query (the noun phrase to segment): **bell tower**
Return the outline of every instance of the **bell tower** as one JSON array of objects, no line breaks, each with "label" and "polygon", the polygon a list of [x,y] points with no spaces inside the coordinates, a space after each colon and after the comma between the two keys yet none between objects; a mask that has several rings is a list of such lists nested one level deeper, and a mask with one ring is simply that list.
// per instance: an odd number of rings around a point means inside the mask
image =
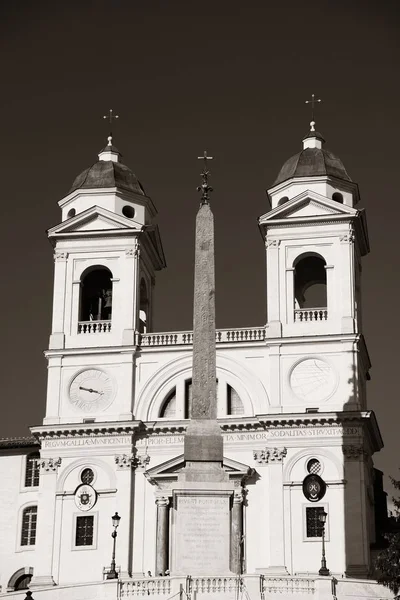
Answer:
[{"label": "bell tower", "polygon": [[[308,368],[317,376],[317,369],[322,368],[327,393],[322,395],[323,384],[319,389],[321,394],[308,394],[306,380],[300,394],[307,403],[299,403],[298,408],[321,409],[329,397],[333,403],[332,409],[339,410],[345,405],[351,409],[362,408],[364,404],[364,383],[370,364],[361,331],[361,299],[360,294],[361,258],[369,252],[368,234],[364,209],[355,209],[359,199],[358,185],[352,181],[339,158],[324,148],[325,141],[312,120],[308,134],[303,138],[303,150],[286,161],[273,185],[267,192],[272,210],[260,218],[259,223],[265,242],[267,270],[267,338],[295,342],[299,362],[298,373],[293,376],[301,388],[301,380]],[[295,404],[296,394],[284,394],[285,382],[281,382],[281,401]],[[347,372],[347,389],[343,379],[333,375],[336,371],[335,362],[338,370]],[[308,354],[309,362],[303,362]]]},{"label": "bell tower", "polygon": [[62,212],[62,222],[48,231],[48,237],[54,248],[55,267],[52,328],[47,356],[49,367],[47,403],[45,424],[58,424],[74,422],[125,420],[132,419],[132,403],[134,380],[134,359],[138,331],[151,331],[155,272],[166,266],[160,236],[155,221],[157,210],[132,171],[121,162],[121,155],[109,135],[107,146],[99,153],[97,162],[77,176],[68,194],[58,202]]}]

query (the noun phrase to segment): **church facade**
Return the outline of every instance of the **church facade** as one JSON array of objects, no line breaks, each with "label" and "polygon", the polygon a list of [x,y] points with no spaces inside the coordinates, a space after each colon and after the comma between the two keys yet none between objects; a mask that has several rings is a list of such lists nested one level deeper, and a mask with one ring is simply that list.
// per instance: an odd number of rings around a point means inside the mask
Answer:
[{"label": "church facade", "polygon": [[[324,140],[312,124],[301,151],[286,162],[268,193],[270,210],[258,220],[265,244],[267,284],[267,324],[254,327],[216,331],[217,416],[223,435],[223,466],[233,490],[229,507],[230,536],[221,546],[213,513],[202,509],[184,533],[177,531],[175,485],[185,464],[183,452],[185,432],[192,413],[192,331],[157,333],[152,330],[153,300],[156,272],[166,267],[155,206],[110,140],[95,164],[77,177],[68,195],[59,202],[62,221],[48,232],[55,260],[52,328],[47,352],[48,376],[46,412],[42,424],[31,428],[32,438],[0,439],[0,468],[3,484],[0,499],[0,594],[15,597],[30,588],[34,598],[88,598],[151,595],[166,600],[176,593],[233,598],[245,593],[251,597],[390,597],[372,578],[371,548],[376,536],[373,456],[383,445],[375,415],[367,409],[366,388],[370,363],[362,331],[361,260],[369,251],[365,211],[356,207],[360,194],[338,158],[323,148]],[[178,566],[179,534],[187,536],[191,554],[196,554],[196,538],[206,534],[209,546],[207,554],[200,553],[194,572],[182,573]],[[215,573],[213,569],[222,547],[227,556],[225,572]],[[116,542],[115,565],[110,559]]]}]

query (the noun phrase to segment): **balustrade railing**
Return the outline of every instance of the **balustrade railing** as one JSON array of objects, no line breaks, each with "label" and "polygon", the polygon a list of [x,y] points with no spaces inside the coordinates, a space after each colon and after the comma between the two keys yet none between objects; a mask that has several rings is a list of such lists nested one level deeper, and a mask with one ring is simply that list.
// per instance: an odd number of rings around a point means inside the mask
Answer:
[{"label": "balustrade railing", "polygon": [[111,332],[111,320],[102,320],[104,321],[96,320],[91,321],[78,321],[78,334],[87,334],[106,333]]},{"label": "balustrade railing", "polygon": [[315,579],[304,577],[272,577],[264,576],[262,582],[262,590],[267,594],[277,593],[282,594],[315,594]]},{"label": "balustrade railing", "polygon": [[153,577],[151,578],[147,578],[124,581],[120,583],[120,597],[143,596],[155,595],[164,596],[164,595],[169,596],[171,593],[171,577]]},{"label": "balustrade railing", "polygon": [[294,314],[294,318],[295,322],[303,322],[318,321],[322,321],[327,320],[328,316],[328,312],[326,308],[311,308],[307,309],[295,309]]},{"label": "balustrade railing", "polygon": [[[138,345],[143,347],[154,346],[189,345],[193,344],[193,332],[189,331],[183,332],[173,332],[157,333],[139,334]],[[261,341],[265,340],[265,328],[260,327],[258,328],[250,328],[224,329],[216,331],[216,343],[228,343]]]},{"label": "balustrade railing", "polygon": [[237,577],[225,577],[189,577],[189,591],[190,593],[194,591],[200,593],[216,593],[236,591],[240,586],[240,579]]},{"label": "balustrade railing", "polygon": [[[193,576],[177,577],[171,576],[159,577],[133,578],[129,580],[123,580],[119,582],[119,598],[128,598],[134,596],[160,596],[164,600],[174,594],[179,595],[180,585],[190,596],[194,591],[201,597],[205,595],[217,595],[223,598],[236,598],[239,593],[247,588],[248,583],[246,574],[239,576]],[[316,593],[316,580],[309,576],[277,576],[259,575],[256,587],[260,590],[262,598],[277,594],[283,597],[290,596],[294,598]],[[254,590],[254,576],[250,574],[251,583]]]}]

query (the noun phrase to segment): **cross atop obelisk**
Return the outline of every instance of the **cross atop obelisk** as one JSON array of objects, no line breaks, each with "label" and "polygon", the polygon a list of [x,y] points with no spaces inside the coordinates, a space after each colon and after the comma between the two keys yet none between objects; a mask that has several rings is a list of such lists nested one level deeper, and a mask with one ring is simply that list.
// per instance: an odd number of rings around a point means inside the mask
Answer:
[{"label": "cross atop obelisk", "polygon": [[214,471],[215,475],[222,478],[224,474],[221,468],[223,457],[223,441],[221,431],[217,421],[216,373],[215,324],[215,273],[214,240],[214,221],[209,202],[209,194],[212,190],[208,182],[207,160],[211,159],[205,151],[203,157],[198,157],[206,161],[202,175],[203,183],[197,189],[202,192],[202,199],[196,218],[194,297],[193,346],[192,411],[184,442],[184,453],[186,468],[186,479],[198,479],[195,471]]},{"label": "cross atop obelisk", "polygon": [[213,157],[208,156],[206,151],[204,151],[203,156],[197,158],[204,161],[204,166],[203,170],[201,174],[202,180],[202,185],[197,187],[197,191],[202,191],[202,203],[209,203],[209,193],[213,191],[213,188],[209,186],[208,181],[208,175],[211,173],[208,171],[207,162],[209,160],[213,160]]}]

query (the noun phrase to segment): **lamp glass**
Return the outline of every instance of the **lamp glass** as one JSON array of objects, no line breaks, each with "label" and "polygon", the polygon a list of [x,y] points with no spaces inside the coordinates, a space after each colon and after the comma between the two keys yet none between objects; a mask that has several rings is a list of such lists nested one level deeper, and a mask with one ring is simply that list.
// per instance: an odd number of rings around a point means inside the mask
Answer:
[{"label": "lamp glass", "polygon": [[325,511],[321,511],[323,512],[320,512],[318,517],[321,523],[325,523],[326,521],[327,513]]},{"label": "lamp glass", "polygon": [[121,518],[118,514],[117,511],[114,516],[112,518],[112,524],[114,528],[117,528],[119,524],[119,522]]}]

